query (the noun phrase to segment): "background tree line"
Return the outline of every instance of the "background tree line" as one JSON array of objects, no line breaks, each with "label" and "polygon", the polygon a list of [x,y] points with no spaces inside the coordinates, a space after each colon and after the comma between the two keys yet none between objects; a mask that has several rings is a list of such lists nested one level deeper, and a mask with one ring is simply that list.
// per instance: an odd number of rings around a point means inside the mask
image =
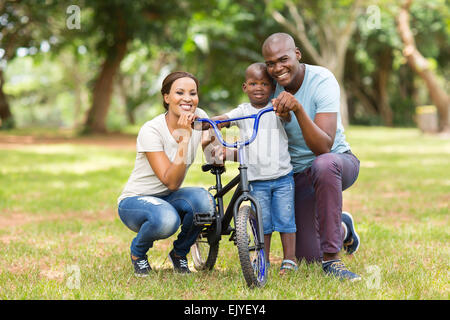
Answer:
[{"label": "background tree line", "polygon": [[250,63],[263,60],[261,53],[262,42],[270,33],[283,31],[293,35],[306,63],[322,65],[330,69],[341,84],[341,106],[345,124],[408,126],[414,125],[415,106],[435,104],[439,115],[439,130],[449,130],[449,96],[450,9],[446,0],[367,0],[276,0],[272,1],[240,0],[179,0],[175,1],[79,0],[1,0],[0,7],[0,127],[6,129],[21,126],[52,126],[76,128],[86,133],[102,133],[145,121],[162,111],[159,90],[163,77],[173,70],[187,70],[200,79],[200,106],[213,114],[221,113],[245,99],[241,89],[245,68]]}]

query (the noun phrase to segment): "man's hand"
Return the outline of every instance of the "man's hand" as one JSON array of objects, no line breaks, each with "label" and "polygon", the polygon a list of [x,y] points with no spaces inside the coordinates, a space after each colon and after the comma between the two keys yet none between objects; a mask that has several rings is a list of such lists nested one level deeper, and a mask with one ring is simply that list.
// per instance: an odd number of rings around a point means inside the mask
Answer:
[{"label": "man's hand", "polygon": [[299,110],[302,106],[292,94],[286,91],[282,91],[276,99],[272,99],[272,104],[277,115],[282,118],[287,118],[290,111],[293,111],[294,113]]}]

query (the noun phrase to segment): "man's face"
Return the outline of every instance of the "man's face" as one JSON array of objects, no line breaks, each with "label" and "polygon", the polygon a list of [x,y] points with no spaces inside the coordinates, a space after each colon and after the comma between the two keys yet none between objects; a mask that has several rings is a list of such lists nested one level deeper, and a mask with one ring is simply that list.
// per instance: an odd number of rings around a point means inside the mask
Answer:
[{"label": "man's face", "polygon": [[300,51],[293,45],[286,41],[278,41],[280,42],[271,43],[263,48],[263,54],[269,75],[278,82],[278,84],[288,89],[296,86],[295,80],[299,73],[300,69],[299,61],[301,57]]}]

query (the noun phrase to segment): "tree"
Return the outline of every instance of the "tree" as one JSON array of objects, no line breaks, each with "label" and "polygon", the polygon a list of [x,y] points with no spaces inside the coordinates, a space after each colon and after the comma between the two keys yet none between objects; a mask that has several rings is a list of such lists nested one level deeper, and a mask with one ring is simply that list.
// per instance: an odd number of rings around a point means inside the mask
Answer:
[{"label": "tree", "polygon": [[[366,121],[390,126],[394,126],[394,111],[391,106],[389,87],[390,79],[392,75],[395,50],[399,47],[399,40],[393,19],[393,15],[390,11],[394,4],[382,1],[372,1],[371,5],[367,7],[366,14],[360,16],[357,20],[357,27],[347,53],[345,69],[345,85],[349,98],[349,114],[352,121]],[[363,107],[363,113],[360,108],[356,110],[356,104]]]},{"label": "tree", "polygon": [[[16,1],[8,0],[0,2],[0,102],[0,128],[4,129],[13,128],[15,125],[13,115],[10,108],[7,96],[3,90],[5,82],[4,72],[8,63],[17,56],[17,49],[22,47],[32,54],[36,54],[39,50],[42,40],[50,38],[50,29],[55,23],[47,17],[58,14],[55,12],[56,2],[48,1],[44,4],[37,0]],[[47,28],[41,28],[40,25],[47,25]]]},{"label": "tree", "polygon": [[199,78],[201,103],[202,107],[214,113],[222,113],[227,109],[233,107],[247,97],[243,94],[242,85],[245,79],[245,70],[251,63],[264,61],[262,56],[261,49],[263,42],[268,35],[279,30],[279,26],[265,11],[266,7],[264,2],[245,0],[239,2],[227,0],[215,0],[209,2],[209,6],[195,12],[189,21],[189,26],[179,59],[179,63],[187,67]]},{"label": "tree", "polygon": [[360,15],[362,7],[362,0],[338,0],[316,1],[310,0],[301,2],[292,0],[274,1],[265,0],[273,18],[297,39],[301,44],[300,50],[305,50],[313,63],[326,67],[334,74],[341,87],[341,115],[344,126],[349,123],[348,117],[347,96],[344,84],[345,59],[350,40],[355,30],[357,17]]},{"label": "tree", "polygon": [[[114,81],[120,68],[120,64],[128,52],[130,43],[135,39],[140,39],[144,44],[150,41],[157,42],[162,48],[166,44],[174,46],[180,45],[179,34],[187,31],[186,21],[190,18],[191,11],[207,3],[203,0],[191,1],[178,0],[175,7],[172,1],[143,0],[141,1],[114,0],[110,1],[86,1],[85,5],[93,10],[94,14],[87,29],[90,34],[101,33],[101,38],[97,45],[96,51],[104,57],[100,70],[94,84],[92,105],[88,112],[84,133],[103,133],[107,131],[106,124],[106,118],[110,104],[114,86]],[[177,24],[170,24],[175,17]]]},{"label": "tree", "polygon": [[402,2],[399,13],[397,17],[398,30],[404,45],[403,54],[411,67],[424,81],[428,89],[431,99],[437,108],[439,116],[439,131],[450,131],[449,118],[450,98],[445,91],[440,85],[436,75],[433,71],[427,59],[417,49],[413,33],[412,33],[409,21],[410,17],[410,8],[413,2],[412,0],[406,0]]}]

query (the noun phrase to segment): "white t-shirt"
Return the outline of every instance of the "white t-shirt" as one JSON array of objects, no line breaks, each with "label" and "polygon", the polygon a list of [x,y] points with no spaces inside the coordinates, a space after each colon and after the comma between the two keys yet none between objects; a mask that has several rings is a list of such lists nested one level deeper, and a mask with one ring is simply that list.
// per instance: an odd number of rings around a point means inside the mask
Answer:
[{"label": "white t-shirt", "polygon": [[[262,180],[269,180],[278,178],[287,174],[292,170],[291,160],[288,150],[288,139],[281,120],[274,112],[267,112],[261,116],[257,135],[255,140],[245,148],[245,155],[248,168],[248,177],[249,181]],[[224,114],[230,118],[235,118],[242,117],[258,113],[261,110],[254,107],[249,103],[243,103],[236,108]],[[254,123],[254,119],[245,119],[240,121],[231,122],[231,125],[237,125],[240,130],[240,137],[241,141],[249,139],[252,136]]]},{"label": "white t-shirt", "polygon": [[[170,161],[174,161],[178,148],[178,144],[170,132],[165,118],[165,114],[161,114],[143,125],[140,130],[137,139],[136,147],[137,153],[136,155],[135,166],[121,194],[118,199],[118,203],[125,198],[134,196],[147,195],[155,195],[162,196],[170,193],[170,191],[159,179],[154,172],[145,155],[145,152],[151,152],[164,151]],[[198,130],[193,130],[188,149],[186,172],[194,161],[198,147],[201,141],[202,131]],[[202,118],[208,118],[207,114],[202,110],[197,107],[195,114]]]}]

